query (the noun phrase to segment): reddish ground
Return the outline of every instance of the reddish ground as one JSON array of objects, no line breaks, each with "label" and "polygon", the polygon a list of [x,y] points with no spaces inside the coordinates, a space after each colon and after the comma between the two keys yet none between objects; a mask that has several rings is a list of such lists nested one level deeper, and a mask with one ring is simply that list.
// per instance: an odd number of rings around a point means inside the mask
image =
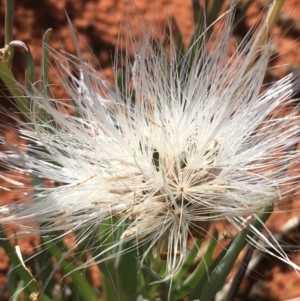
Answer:
[{"label": "reddish ground", "polygon": [[[81,48],[86,50],[87,44],[96,57],[90,59],[95,65],[100,64],[99,72],[111,79],[113,57],[118,39],[120,25],[122,18],[126,17],[125,6],[121,0],[52,0],[45,1],[26,0],[16,0],[15,7],[14,38],[25,42],[30,48],[35,60],[37,75],[39,71],[41,52],[41,37],[48,28],[52,28],[51,46],[57,50],[63,49],[67,52],[75,54],[75,50],[66,17],[67,12],[78,34],[78,40]],[[239,294],[239,300],[262,300],[269,301],[294,299],[300,301],[300,278],[293,269],[282,264],[278,260],[263,258],[243,282]],[[273,45],[274,57],[271,66],[281,66],[269,70],[268,75],[272,80],[277,79],[299,66],[300,60],[299,44],[300,24],[300,0],[286,0],[282,13],[273,32],[275,36]],[[127,5],[127,13],[132,14],[137,13],[137,17],[133,23],[133,35],[141,19],[144,24],[150,23],[157,24],[165,20],[168,15],[173,14],[177,22],[179,30],[182,34],[186,45],[193,31],[192,10],[191,0],[157,0],[153,1],[135,0],[136,6],[132,4]],[[270,220],[269,227],[273,233],[280,233],[284,223],[292,217],[299,213],[299,203],[294,199],[280,210],[280,214],[274,214]],[[241,21],[236,34],[242,36],[247,30],[261,15],[262,5],[266,5],[268,1],[256,0],[247,11],[246,17]],[[24,76],[24,57],[21,50],[17,50],[14,62],[14,73],[21,82]],[[6,280],[5,276],[8,270],[8,258],[0,246],[0,287]],[[295,227],[283,238],[287,244],[300,245],[299,225]],[[4,45],[4,1],[0,2],[0,45]],[[4,204],[8,200],[16,199],[16,194],[0,191],[0,204]],[[24,252],[30,253],[32,249],[30,239],[24,239],[19,242]],[[300,264],[300,256],[298,252],[290,252],[296,263]],[[19,139],[10,132],[6,132],[6,137],[10,136],[10,141]],[[59,90],[55,92],[58,98],[63,95],[63,91]],[[4,97],[0,101],[5,102]]]}]

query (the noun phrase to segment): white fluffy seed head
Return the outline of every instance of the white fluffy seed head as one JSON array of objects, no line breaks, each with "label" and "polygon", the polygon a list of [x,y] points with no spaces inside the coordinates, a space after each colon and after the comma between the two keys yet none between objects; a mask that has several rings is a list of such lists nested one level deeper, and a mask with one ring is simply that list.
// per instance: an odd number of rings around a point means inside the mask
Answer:
[{"label": "white fluffy seed head", "polygon": [[[292,193],[298,184],[297,172],[288,174],[287,170],[299,168],[299,152],[295,149],[299,141],[299,107],[293,105],[291,97],[299,87],[299,74],[291,74],[261,92],[270,53],[270,42],[260,49],[253,47],[256,39],[250,37],[241,44],[229,60],[228,48],[232,29],[233,9],[224,16],[222,31],[214,40],[206,41],[206,31],[182,57],[170,37],[168,52],[164,52],[163,42],[153,46],[150,33],[145,30],[139,42],[131,40],[134,54],[133,61],[128,55],[125,59],[125,83],[122,88],[116,83],[112,85],[102,78],[98,78],[95,70],[81,59],[80,51],[77,58],[64,54],[53,53],[61,69],[59,74],[62,84],[74,103],[60,107],[64,102],[44,95],[36,90],[32,93],[31,125],[18,120],[23,129],[18,130],[26,142],[28,152],[24,154],[1,137],[1,141],[9,150],[0,154],[1,163],[6,167],[31,176],[36,179],[46,178],[60,184],[49,188],[40,184],[33,187],[36,192],[23,202],[0,208],[0,221],[5,224],[17,224],[21,225],[19,235],[43,234],[57,230],[73,231],[83,227],[92,230],[83,232],[87,236],[107,218],[116,217],[128,224],[119,240],[103,249],[103,253],[127,240],[137,243],[149,243],[148,253],[153,247],[167,262],[166,278],[172,276],[180,267],[187,251],[187,241],[189,237],[204,238],[212,221],[227,219],[237,228],[242,228],[246,219],[256,216],[264,207],[282,201]],[[0,177],[10,184],[3,189],[22,184],[1,171]],[[272,245],[275,255],[292,264],[279,247]],[[283,113],[288,106],[292,108],[288,117]],[[47,120],[39,114],[41,110],[47,113]],[[80,73],[79,77],[74,76],[74,69]],[[69,109],[76,114],[68,114]]]}]

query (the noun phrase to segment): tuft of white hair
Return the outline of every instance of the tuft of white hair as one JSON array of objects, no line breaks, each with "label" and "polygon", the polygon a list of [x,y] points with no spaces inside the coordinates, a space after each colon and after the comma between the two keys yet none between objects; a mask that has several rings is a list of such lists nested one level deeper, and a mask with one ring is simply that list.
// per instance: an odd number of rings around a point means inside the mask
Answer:
[{"label": "tuft of white hair", "polygon": [[[120,239],[104,247],[96,261],[110,249],[127,241],[132,241],[133,245],[145,243],[149,246],[145,254],[155,248],[162,258],[167,260],[166,278],[171,277],[181,266],[187,252],[187,241],[189,237],[204,238],[212,221],[227,219],[238,229],[243,228],[248,219],[255,218],[264,207],[280,202],[292,194],[299,183],[296,173],[287,173],[291,168],[299,168],[299,152],[295,148],[300,141],[299,130],[299,108],[291,98],[299,88],[299,74],[291,74],[274,83],[262,93],[263,82],[270,56],[270,42],[259,48],[253,47],[256,38],[248,35],[231,57],[228,52],[234,11],[232,9],[223,16],[222,32],[213,39],[206,39],[207,31],[203,32],[185,54],[179,53],[170,36],[168,50],[164,50],[163,42],[153,43],[150,32],[145,30],[138,41],[127,41],[135,55],[133,61],[128,53],[124,61],[126,70],[122,87],[118,83],[117,78],[114,85],[98,77],[95,70],[83,60],[78,49],[77,58],[66,54],[52,53],[60,66],[60,79],[73,104],[64,105],[62,101],[47,96],[35,89],[27,95],[33,102],[30,117],[31,123],[19,122],[17,130],[25,141],[24,145],[12,146],[2,136],[0,141],[8,149],[0,154],[1,166],[35,178],[48,179],[61,185],[54,186],[36,185],[31,187],[35,192],[20,203],[0,207],[0,222],[4,224],[16,224],[20,226],[19,235],[46,234],[56,230],[63,230],[67,233],[82,228],[86,229],[80,239],[84,239],[108,218],[117,217],[120,223],[125,221],[126,227]],[[259,247],[299,269],[285,254],[279,244],[270,241],[260,233],[256,233],[271,248]],[[3,189],[10,189],[15,185],[21,192],[24,185],[1,169],[0,177],[10,184]],[[283,113],[288,106],[293,108],[287,116]],[[79,77],[74,76],[74,69],[81,72]],[[28,152],[20,152],[21,147],[26,148]],[[67,109],[74,110],[74,115],[68,113]],[[253,33],[259,33],[259,24]]]}]

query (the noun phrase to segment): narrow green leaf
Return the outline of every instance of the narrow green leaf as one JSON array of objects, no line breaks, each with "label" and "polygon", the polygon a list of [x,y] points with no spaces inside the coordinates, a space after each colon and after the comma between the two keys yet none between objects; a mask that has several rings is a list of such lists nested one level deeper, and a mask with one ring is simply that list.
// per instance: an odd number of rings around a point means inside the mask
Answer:
[{"label": "narrow green leaf", "polygon": [[[52,257],[45,244],[46,242],[42,236],[41,241],[40,250],[36,252],[35,256],[30,260],[33,261],[37,269],[40,269],[36,272],[39,274],[39,279],[44,285],[47,281],[47,285],[44,289],[44,293],[48,296],[52,297],[52,292],[54,291],[54,287],[56,283],[54,277],[49,278],[53,270],[54,266],[52,261]],[[39,187],[42,187],[44,184],[42,178],[36,175],[32,174],[31,176],[32,186],[34,189],[34,194],[39,194]],[[43,223],[39,226],[42,228],[46,228],[48,224]]]},{"label": "narrow green leaf", "polygon": [[173,279],[173,283],[176,284],[176,282],[181,280],[187,273],[188,271],[191,267],[194,262],[200,248],[203,241],[203,239],[198,239],[195,243],[191,250],[187,256],[182,267],[179,272],[175,275]]},{"label": "narrow green leaf", "polygon": [[14,46],[19,47],[23,49],[25,53],[25,63],[26,67],[25,72],[25,76],[26,86],[27,90],[31,92],[32,90],[32,85],[34,84],[35,80],[34,63],[32,55],[30,49],[25,43],[21,41],[16,40],[9,43],[10,46]]},{"label": "narrow green leaf", "polygon": [[176,300],[180,299],[186,296],[194,289],[201,278],[206,272],[211,260],[213,252],[217,243],[218,239],[218,234],[217,230],[215,230],[212,236],[207,250],[203,258],[191,275],[183,282],[183,284],[176,288],[174,292],[174,296]]},{"label": "narrow green leaf", "polygon": [[200,299],[202,301],[207,301],[211,300],[222,287],[237,258],[239,254],[243,248],[245,244],[243,243],[246,241],[246,237],[248,233],[248,229],[243,229],[245,230],[240,231],[234,239],[232,243],[229,247],[225,255],[217,266],[210,275],[208,280],[205,285],[202,291]]},{"label": "narrow green leaf", "polygon": [[104,260],[105,258],[113,255],[113,249],[104,254],[98,255],[102,253],[105,246],[111,246],[114,242],[116,237],[120,237],[118,232],[119,228],[115,231],[118,220],[113,218],[107,218],[101,225],[99,231],[94,233],[97,238],[93,243],[91,248],[89,248],[92,255],[97,261],[97,265],[99,269],[103,275],[103,299],[106,301],[113,301],[117,300],[122,301],[125,297],[120,288],[120,283],[118,283],[118,280],[116,268],[116,258],[112,258]]},{"label": "narrow green leaf", "polygon": [[[215,286],[212,289],[212,285],[220,285],[222,286],[226,278],[232,267],[229,269],[230,265],[234,259],[234,257],[239,255],[238,249],[242,250],[248,242],[247,237],[251,237],[255,235],[254,231],[249,231],[250,225],[248,227],[240,232],[228,246],[226,250],[225,248],[214,261],[208,269],[206,274],[204,274],[199,284],[199,288],[202,292],[200,299],[200,301],[209,301],[220,288],[220,286],[218,290]],[[259,231],[262,229],[263,225],[269,218],[273,211],[273,205],[265,208],[251,224],[254,227]],[[227,258],[229,261],[227,266],[226,260]],[[208,290],[211,289],[211,291]]]},{"label": "narrow green leaf", "polygon": [[212,6],[208,14],[207,19],[207,26],[209,26],[213,24],[217,19],[220,13],[222,7],[225,1],[226,0],[219,0],[217,1],[213,1]]},{"label": "narrow green leaf", "polygon": [[[157,273],[161,276],[160,272],[166,269],[162,266],[166,266],[166,262],[162,260],[161,260],[159,256],[153,254],[153,252],[149,252],[146,257],[144,262],[145,266],[150,267],[150,270],[146,269],[148,268],[143,268],[140,270],[141,274],[141,282],[140,286],[142,289],[143,296],[146,298],[150,298],[152,300],[160,294],[158,293],[161,289],[161,283],[157,283],[157,279],[152,272]],[[139,247],[139,253],[142,254],[148,250],[151,244],[147,243]]]},{"label": "narrow green leaf", "polygon": [[19,283],[14,292],[14,293],[11,292],[12,297],[11,298],[10,300],[13,301],[18,301],[20,300],[20,296],[22,292],[22,288],[24,287],[24,281],[22,280],[20,281],[19,282]]},{"label": "narrow green leaf", "polygon": [[172,37],[174,41],[177,48],[176,51],[176,58],[179,63],[181,61],[184,54],[184,44],[182,35],[180,31],[179,32],[179,27],[176,20],[174,16],[171,16],[171,20],[170,23],[172,27],[171,29],[172,33]]},{"label": "narrow green leaf", "polygon": [[11,95],[14,99],[18,108],[23,114],[28,121],[29,119],[29,115],[30,111],[29,109],[28,100],[24,95],[12,72],[11,71],[4,63],[0,61],[0,77],[3,82],[8,89]]},{"label": "narrow green leaf", "polygon": [[50,67],[49,52],[49,46],[50,36],[52,32],[52,28],[49,28],[45,33],[43,37],[42,50],[42,55],[41,68],[42,66],[41,75],[41,83],[40,92],[45,96],[49,95],[49,71]]},{"label": "narrow green leaf", "polygon": [[[236,273],[231,282],[229,290],[227,293],[224,301],[229,301],[234,300],[235,297],[238,292],[240,286],[245,275],[255,248],[253,245],[248,244],[247,249],[240,264]],[[258,240],[258,236],[253,239]]]},{"label": "narrow green leaf", "polygon": [[140,268],[138,261],[136,257],[136,249],[129,245],[129,243],[123,243],[122,246],[123,250],[127,250],[131,248],[130,252],[123,253],[120,257],[120,261],[116,270],[118,277],[119,282],[122,290],[128,298],[128,299],[133,296],[137,296],[139,291],[138,282],[138,276]]},{"label": "narrow green leaf", "polygon": [[[5,234],[5,232],[0,224],[0,244],[4,249],[14,267],[14,268],[17,272],[22,280],[23,280],[25,284],[26,290],[29,290],[30,293],[38,293],[39,291],[30,274],[26,271],[21,263],[19,258],[14,248],[10,243],[8,239]],[[41,297],[40,295],[41,301],[50,301],[50,299],[44,294],[43,293]]]},{"label": "narrow green leaf", "polygon": [[103,281],[104,299],[106,301],[112,301],[119,300],[119,301],[123,300],[120,296],[120,291],[118,285],[114,268],[114,266],[111,260],[107,260],[98,264],[99,267],[101,271],[104,275]]},{"label": "narrow green leaf", "polygon": [[37,252],[33,259],[35,260],[37,265],[40,269],[39,277],[40,277],[42,283],[46,283],[47,281],[47,285],[44,289],[45,294],[50,297],[51,296],[52,298],[52,293],[54,290],[56,282],[53,276],[49,280],[49,274],[50,276],[53,270],[54,266],[54,265],[52,261],[52,257],[50,253],[45,246],[45,244],[43,240],[42,239],[41,247],[40,245],[41,250]]},{"label": "narrow green leaf", "polygon": [[195,26],[197,26],[199,21],[201,18],[203,14],[203,11],[200,5],[200,2],[197,0],[192,0],[193,14],[193,18]]},{"label": "narrow green leaf", "polygon": [[63,258],[62,252],[61,250],[63,249],[62,242],[56,242],[56,244],[47,242],[46,245],[48,250],[51,254],[59,263],[64,271],[65,272],[70,275],[75,285],[78,289],[78,292],[81,296],[83,300],[88,301],[98,301],[98,299],[96,295],[92,286],[86,281],[85,277],[80,274],[78,270],[76,270],[77,266]]},{"label": "narrow green leaf", "polygon": [[[10,263],[9,268],[7,275],[7,288],[10,294],[10,296],[14,296],[16,293],[18,289],[16,288],[20,285],[21,281],[23,285],[20,287],[21,291],[16,295],[18,295],[23,291],[24,293],[24,290],[21,289],[25,287],[25,284],[23,280],[20,280],[20,277],[18,273],[14,267],[12,263],[11,265]],[[18,283],[19,281],[19,285]]]}]

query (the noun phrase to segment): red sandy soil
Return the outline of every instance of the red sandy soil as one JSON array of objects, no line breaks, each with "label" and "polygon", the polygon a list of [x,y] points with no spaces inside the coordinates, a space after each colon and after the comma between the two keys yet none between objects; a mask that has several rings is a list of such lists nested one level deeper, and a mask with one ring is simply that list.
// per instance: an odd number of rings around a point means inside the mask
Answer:
[{"label": "red sandy soil", "polygon": [[[95,57],[88,56],[91,61],[103,74],[111,80],[113,76],[112,69],[113,58],[120,31],[121,20],[128,14],[136,16],[132,24],[132,35],[139,28],[140,20],[145,24],[162,24],[171,13],[175,17],[179,30],[183,36],[186,46],[193,32],[192,1],[188,0],[157,0],[151,1],[135,0],[135,4],[124,5],[122,0],[50,0],[46,1],[26,0],[15,0],[14,38],[25,42],[31,50],[35,61],[37,74],[39,73],[40,65],[42,36],[48,28],[52,28],[51,45],[54,49],[61,50],[75,54],[74,44],[66,17],[66,11],[76,30],[80,48],[86,50],[88,46]],[[273,258],[264,257],[260,261],[243,281],[238,296],[235,300],[264,301],[287,300],[298,297],[300,301],[300,278],[293,269]],[[270,66],[280,66],[269,70],[268,77],[272,80],[277,79],[299,66],[300,60],[299,44],[300,24],[300,0],[286,0],[278,22],[273,31],[274,35],[274,41],[272,46],[274,50],[274,58]],[[280,233],[284,223],[299,213],[299,203],[295,197],[271,217],[268,226],[272,233]],[[248,9],[246,17],[241,21],[236,34],[242,37],[258,18],[263,18],[262,7],[269,1],[257,0]],[[24,81],[24,57],[21,50],[16,50],[13,70],[18,80]],[[0,246],[0,288],[6,281],[5,276],[8,270],[9,260]],[[284,237],[285,242],[297,246],[300,240],[299,230],[300,226],[298,225]],[[24,239],[18,241],[25,256],[32,253],[32,243],[38,244],[38,238]],[[15,193],[0,190],[0,206],[19,197]],[[4,43],[4,1],[0,2],[0,45]],[[13,132],[4,132],[6,138],[14,144],[20,140]],[[300,266],[300,253],[295,251],[289,253]],[[63,97],[64,91],[58,88],[54,92],[57,97]],[[9,107],[9,102],[2,97],[0,101]],[[12,234],[13,229],[8,229]],[[54,78],[52,83],[56,83]]]}]

